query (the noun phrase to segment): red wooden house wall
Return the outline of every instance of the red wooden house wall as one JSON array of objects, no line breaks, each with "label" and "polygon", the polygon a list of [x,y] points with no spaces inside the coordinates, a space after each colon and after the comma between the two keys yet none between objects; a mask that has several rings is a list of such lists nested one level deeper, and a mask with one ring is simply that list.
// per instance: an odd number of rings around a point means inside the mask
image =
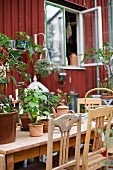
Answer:
[{"label": "red wooden house wall", "polygon": [[[0,0],[0,32],[6,34],[6,35],[11,37],[16,40],[16,32],[21,31],[23,31],[29,34],[33,37],[34,33],[44,32],[44,0]],[[80,97],[83,97],[86,91],[91,88],[95,87],[96,83],[95,71],[95,67],[89,67],[85,70],[78,70],[80,71],[72,70],[66,70],[67,74],[67,76],[66,81],[64,86],[60,86],[56,80],[54,79],[54,75],[48,77],[48,78],[44,79],[40,79],[43,83],[45,85],[49,88],[50,91],[54,91],[58,88],[62,88],[64,91],[69,93],[70,89],[74,87],[76,92],[80,94]],[[104,41],[108,41],[108,17],[107,4],[107,0],[97,0],[97,5],[103,6],[102,7],[103,25],[103,37]],[[92,0],[64,0],[70,3],[75,3],[79,5],[84,6],[88,8],[94,7],[94,4]],[[13,84],[9,87],[6,86],[6,91],[4,92],[8,95],[11,94],[15,95],[14,89],[16,88],[13,83],[10,84]],[[33,78],[33,65],[29,63],[30,67],[28,69]],[[17,76],[17,81],[21,81],[22,80],[18,77]],[[42,42],[40,36],[40,43]]]}]

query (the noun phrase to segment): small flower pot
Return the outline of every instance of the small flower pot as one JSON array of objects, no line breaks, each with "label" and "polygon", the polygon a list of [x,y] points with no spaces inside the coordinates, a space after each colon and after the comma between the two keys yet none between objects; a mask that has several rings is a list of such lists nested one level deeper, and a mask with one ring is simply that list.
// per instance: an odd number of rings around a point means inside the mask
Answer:
[{"label": "small flower pot", "polygon": [[48,132],[48,120],[50,119],[43,119],[38,121],[40,122],[38,123],[43,124],[43,132],[46,133]]},{"label": "small flower pot", "polygon": [[29,132],[31,137],[39,137],[43,135],[43,124],[39,124],[33,123],[35,124],[31,123],[29,125]]},{"label": "small flower pot", "polygon": [[78,66],[78,58],[76,54],[74,53],[73,53],[69,56],[70,60],[70,65],[73,66]]},{"label": "small flower pot", "polygon": [[29,123],[35,123],[37,118],[33,118],[32,121],[29,117],[28,119],[28,116],[24,115],[20,115],[21,123],[20,129],[23,131],[29,131]]}]

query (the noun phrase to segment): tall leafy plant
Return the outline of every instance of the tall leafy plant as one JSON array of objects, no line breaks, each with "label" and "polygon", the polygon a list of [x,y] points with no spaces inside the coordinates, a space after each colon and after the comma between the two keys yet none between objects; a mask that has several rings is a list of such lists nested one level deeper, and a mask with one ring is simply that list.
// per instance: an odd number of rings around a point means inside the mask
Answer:
[{"label": "tall leafy plant", "polygon": [[103,48],[101,49],[92,48],[88,49],[90,52],[89,54],[89,52],[85,52],[84,54],[84,58],[82,62],[86,62],[91,59],[94,59],[98,64],[102,63],[100,64],[104,65],[105,70],[107,73],[107,77],[105,79],[107,83],[107,87],[112,88],[113,80],[113,48],[108,44],[110,43],[105,42]]},{"label": "tall leafy plant", "polygon": [[[3,89],[6,83],[9,84],[10,84],[10,80],[11,78],[16,86],[16,79],[13,75],[13,72],[15,72],[19,74],[25,81],[28,81],[29,79],[29,74],[27,72],[27,65],[22,59],[23,50],[17,50],[12,48],[12,43],[11,45],[12,39],[4,34],[0,33],[0,88],[0,100],[1,106],[3,105],[5,106],[1,108],[3,108],[2,111],[10,112],[12,109],[7,97],[2,93],[3,91]],[[30,57],[30,60],[33,61],[33,52],[31,52],[31,44],[27,44],[24,49],[26,53],[27,51],[28,53],[28,48],[29,50],[28,57]],[[27,38],[27,33],[26,36]],[[33,51],[33,48],[32,49]]]}]

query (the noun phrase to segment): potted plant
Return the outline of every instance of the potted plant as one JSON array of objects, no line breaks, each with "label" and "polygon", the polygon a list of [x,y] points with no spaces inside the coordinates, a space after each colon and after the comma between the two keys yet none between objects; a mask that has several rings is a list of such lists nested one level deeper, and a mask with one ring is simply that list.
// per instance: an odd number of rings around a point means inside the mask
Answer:
[{"label": "potted plant", "polygon": [[20,103],[20,116],[22,125],[21,126],[21,130],[25,130],[23,131],[29,130],[29,128],[28,124],[32,122],[35,123],[37,119],[37,118],[39,115],[40,108],[39,105],[41,101],[45,102],[47,101],[47,97],[43,94],[44,93],[38,92],[33,89],[25,88],[27,89],[22,88],[20,91],[20,97],[19,95]]},{"label": "potted plant", "polygon": [[[38,124],[40,128],[40,126],[44,125],[44,132],[47,132],[48,128],[48,117],[50,117],[52,112],[52,107],[54,107],[54,108],[58,105],[60,98],[57,96],[51,93],[49,93],[37,92],[36,90],[27,88],[28,89],[21,89],[20,100],[20,112],[22,109],[22,113],[20,113],[21,123],[22,123],[21,130],[30,130],[30,136],[38,136],[42,135],[41,130],[37,135],[37,130],[34,130],[36,125],[36,129],[38,128]],[[23,124],[25,121],[25,125]]]},{"label": "potted plant", "polygon": [[53,110],[52,112],[53,108],[57,109],[55,108],[59,105],[60,97],[61,96],[55,95],[56,94],[49,92],[51,93],[43,93],[46,95],[47,99],[47,101],[41,100],[40,99],[39,105],[40,109],[39,110],[40,119],[39,122],[43,124],[44,124],[44,128],[43,130],[44,132],[48,132],[48,118],[52,116],[53,116]]},{"label": "potted plant", "polygon": [[37,61],[35,64],[35,71],[38,75],[42,77],[46,77],[50,75],[52,72],[52,66],[48,59],[47,58],[43,58],[38,60]]},{"label": "potted plant", "polygon": [[[99,64],[101,63],[101,65],[104,65],[105,71],[107,74],[107,75],[104,80],[101,80],[100,83],[100,87],[112,88],[113,82],[113,48],[106,42],[105,41],[103,48],[101,49],[90,48],[89,51],[88,53],[88,51],[84,53],[84,58],[82,62],[87,62],[89,60],[93,59]],[[99,65],[97,66],[99,67]]]},{"label": "potted plant", "polygon": [[0,107],[1,105],[0,112],[0,122],[3,122],[1,123],[0,124],[0,144],[5,143],[9,143],[15,141],[16,135],[16,114],[17,114],[8,98],[4,95],[3,90],[6,84],[8,85],[6,86],[10,85],[10,80],[11,78],[16,86],[16,79],[13,75],[13,71],[17,73],[27,81],[29,76],[28,75],[26,69],[27,71],[27,65],[26,63],[22,61],[22,52],[20,51],[15,51],[12,47],[11,41],[12,42],[11,38],[10,38],[4,34],[0,33]]}]

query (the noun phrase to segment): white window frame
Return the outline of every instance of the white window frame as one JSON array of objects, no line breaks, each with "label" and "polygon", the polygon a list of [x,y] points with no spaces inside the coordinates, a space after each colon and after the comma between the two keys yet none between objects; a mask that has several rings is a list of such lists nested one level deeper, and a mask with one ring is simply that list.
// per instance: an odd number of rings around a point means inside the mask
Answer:
[{"label": "white window frame", "polygon": [[[84,57],[84,51],[85,53],[84,48],[84,38],[83,33],[84,35],[83,29],[84,31],[83,22],[83,15],[89,12],[95,11],[93,12],[97,11],[98,16],[97,19],[97,25],[98,31],[97,29],[98,33],[98,47],[96,48],[100,49],[103,48],[103,44],[102,31],[102,22],[101,7],[99,6],[85,10],[81,12],[79,12],[79,48],[78,55],[80,56],[79,60],[80,58],[79,62],[82,61]],[[95,66],[100,64],[102,63],[98,63],[94,62],[96,63],[90,63],[86,64],[84,63],[80,64],[80,62],[79,65],[84,66]]]},{"label": "white window frame", "polygon": [[[103,44],[102,31],[102,22],[101,7],[99,6],[85,10],[81,11],[81,12],[77,10],[66,7],[58,4],[47,1],[46,1],[47,3],[52,5],[56,5],[62,8],[63,6],[64,10],[64,14],[66,10],[67,11],[74,13],[77,17],[77,48],[78,62],[78,66],[95,66],[100,64],[102,63],[87,63],[89,64],[83,63],[81,64],[82,59],[83,61],[84,55],[84,51],[85,53],[84,46],[84,36],[83,36],[84,34],[83,29],[84,31],[83,22],[83,15],[89,12],[95,11],[94,12],[98,11],[97,12],[98,16],[97,20],[98,34],[98,47],[96,48],[103,48]],[[64,48],[65,52],[64,50],[65,57],[64,55],[64,61],[66,58],[66,41],[64,41],[65,46]],[[64,16],[64,24],[65,22],[65,14]],[[65,33],[64,32],[64,37],[66,37]]]}]

